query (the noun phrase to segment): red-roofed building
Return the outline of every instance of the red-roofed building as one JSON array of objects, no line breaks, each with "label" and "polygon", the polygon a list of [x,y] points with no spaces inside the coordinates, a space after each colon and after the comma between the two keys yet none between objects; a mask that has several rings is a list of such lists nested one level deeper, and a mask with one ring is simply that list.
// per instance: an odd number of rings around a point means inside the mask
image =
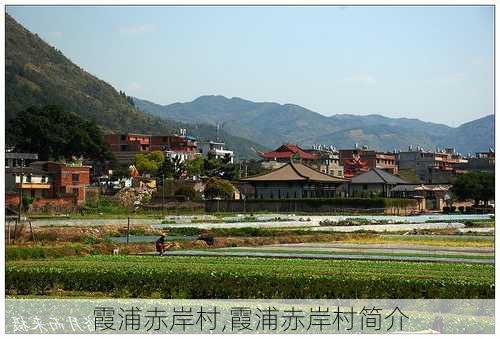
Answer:
[{"label": "red-roofed building", "polygon": [[267,152],[257,152],[260,157],[267,161],[290,162],[291,157],[296,157],[301,160],[312,161],[319,159],[319,155],[308,152],[302,149],[298,146],[293,144],[284,144],[275,150]]},{"label": "red-roofed building", "polygon": [[301,163],[318,170],[323,173],[334,176],[343,177],[343,167],[340,165],[338,152],[333,149],[329,149],[316,145],[311,149],[304,149],[294,144],[284,144],[273,151],[265,152],[256,152],[264,161],[262,165],[264,168],[273,169],[279,168],[288,163],[294,162]]},{"label": "red-roofed building", "polygon": [[257,152],[258,156],[260,156],[264,161],[263,165],[268,168],[275,169],[280,167],[287,163],[291,163],[292,157],[295,162],[300,162],[313,167],[318,167],[320,160],[320,155],[309,152],[304,150],[298,146],[293,144],[284,144],[273,151],[263,152]]}]

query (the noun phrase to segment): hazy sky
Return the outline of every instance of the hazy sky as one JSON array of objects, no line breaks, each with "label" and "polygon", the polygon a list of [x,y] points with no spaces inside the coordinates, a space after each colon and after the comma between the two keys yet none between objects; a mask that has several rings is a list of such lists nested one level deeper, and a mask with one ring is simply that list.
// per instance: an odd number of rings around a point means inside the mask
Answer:
[{"label": "hazy sky", "polygon": [[455,125],[493,113],[494,95],[494,46],[493,41],[494,7],[445,7],[441,6],[427,7],[233,7],[17,7],[9,6],[7,10],[17,21],[59,49],[76,64],[128,94],[163,104],[190,101],[201,95],[220,94],[229,97],[236,96],[255,101],[271,101],[297,104],[326,115],[341,113],[364,114],[377,113],[392,117],[407,117]]}]

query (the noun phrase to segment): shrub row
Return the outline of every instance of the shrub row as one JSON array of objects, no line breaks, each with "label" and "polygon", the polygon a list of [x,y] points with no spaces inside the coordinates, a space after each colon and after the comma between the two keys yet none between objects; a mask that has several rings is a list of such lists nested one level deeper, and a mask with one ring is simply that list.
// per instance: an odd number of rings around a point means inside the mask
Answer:
[{"label": "shrub row", "polygon": [[69,260],[9,262],[6,268],[6,294],[48,294],[55,289],[77,292],[99,292],[118,297],[204,298],[386,298],[390,299],[419,298],[494,298],[494,267],[489,265],[352,261],[336,261],[293,259],[210,258],[193,258],[173,257],[167,258],[100,257]]}]

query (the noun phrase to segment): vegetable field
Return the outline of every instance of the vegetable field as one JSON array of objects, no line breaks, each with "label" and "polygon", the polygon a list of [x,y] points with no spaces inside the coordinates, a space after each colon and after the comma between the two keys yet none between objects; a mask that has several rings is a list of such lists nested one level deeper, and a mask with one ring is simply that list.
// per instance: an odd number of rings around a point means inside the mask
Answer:
[{"label": "vegetable field", "polygon": [[325,260],[199,257],[166,257],[94,256],[60,260],[8,261],[6,267],[6,295],[54,295],[62,291],[74,295],[102,295],[116,297],[173,298],[370,298],[383,299],[438,298],[443,299],[494,298],[494,265],[483,265],[434,263]]}]

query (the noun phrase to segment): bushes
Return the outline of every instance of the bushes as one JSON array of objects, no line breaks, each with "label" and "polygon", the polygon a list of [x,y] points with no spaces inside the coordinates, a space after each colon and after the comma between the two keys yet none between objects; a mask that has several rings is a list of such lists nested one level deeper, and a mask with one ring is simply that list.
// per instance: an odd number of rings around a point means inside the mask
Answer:
[{"label": "bushes", "polygon": [[234,192],[234,188],[232,184],[227,180],[221,179],[214,177],[208,179],[205,186],[204,193],[205,197],[209,199],[221,198],[224,199],[230,199]]},{"label": "bushes", "polygon": [[128,209],[114,201],[106,197],[101,197],[94,201],[89,202],[82,206],[82,212],[86,214],[125,214],[129,213]]},{"label": "bushes", "polygon": [[188,185],[183,185],[179,187],[178,187],[175,192],[175,196],[181,196],[185,197],[189,200],[192,200],[196,198],[197,196],[197,194],[193,187]]},{"label": "bushes", "polygon": [[90,252],[90,248],[79,244],[70,244],[72,245],[54,246],[34,246],[30,247],[22,246],[6,246],[6,260],[29,260],[34,259],[55,258],[74,255],[89,254]]},{"label": "bushes", "polygon": [[336,261],[293,259],[211,258],[203,257],[192,258],[182,257],[161,258],[115,257],[93,257],[74,260],[8,262],[6,269],[6,291],[15,291],[19,294],[48,294],[55,285],[66,291],[85,292],[102,292],[112,296],[147,297],[154,295],[164,298],[378,298],[494,298],[494,266],[480,265],[359,261]]}]

